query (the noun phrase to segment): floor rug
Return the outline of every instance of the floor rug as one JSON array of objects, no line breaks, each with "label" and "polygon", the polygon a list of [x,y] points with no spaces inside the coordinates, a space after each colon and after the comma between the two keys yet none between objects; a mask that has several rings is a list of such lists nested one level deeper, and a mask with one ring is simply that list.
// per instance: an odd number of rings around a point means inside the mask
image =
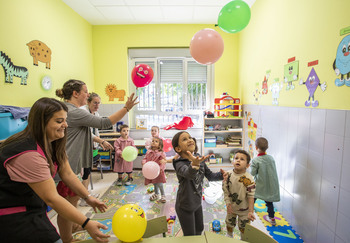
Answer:
[{"label": "floor rug", "polygon": [[[171,216],[176,216],[175,208],[175,204],[178,182],[175,172],[166,172],[167,181],[164,185],[167,203],[151,202],[149,199],[152,193],[148,192],[153,187],[149,185],[145,187],[144,182],[144,177],[140,171],[136,171],[133,176],[134,180],[132,184],[128,186],[117,186],[115,181],[100,198],[108,207],[107,211],[103,213],[95,213],[92,209],[85,215],[92,219],[100,222],[108,227],[108,229],[102,231],[113,236],[112,225],[112,218],[118,208],[125,204],[135,203],[142,207],[146,214],[147,219],[165,215],[168,219]],[[221,230],[218,234],[226,235],[226,227],[225,222],[226,212],[226,208],[222,194],[214,203],[210,204],[203,200],[202,204],[204,216],[204,231],[212,231],[212,220],[219,220],[221,224]],[[180,225],[177,218],[173,224],[169,225],[167,236],[172,237],[181,236],[182,234]],[[92,239],[87,232],[81,232],[74,235],[75,239],[81,240]],[[234,238],[240,239],[240,233],[238,229],[234,229]],[[209,187],[209,183],[205,178],[204,183],[204,190]],[[127,178],[123,178],[124,183]]]}]

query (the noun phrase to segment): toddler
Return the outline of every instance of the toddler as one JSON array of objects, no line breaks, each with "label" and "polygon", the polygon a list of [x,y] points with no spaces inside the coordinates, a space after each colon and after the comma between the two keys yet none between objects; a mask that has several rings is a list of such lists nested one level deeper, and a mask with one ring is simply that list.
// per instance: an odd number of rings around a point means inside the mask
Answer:
[{"label": "toddler", "polygon": [[114,144],[115,152],[115,160],[114,167],[113,171],[118,173],[118,178],[117,183],[118,187],[123,185],[122,177],[124,172],[125,173],[129,176],[125,184],[126,186],[130,185],[133,180],[132,176],[133,168],[133,161],[129,162],[124,160],[122,157],[122,152],[125,147],[130,146],[137,147],[134,145],[134,141],[133,139],[129,137],[129,129],[128,125],[123,125],[120,127],[120,131],[121,137],[115,140]]},{"label": "toddler", "polygon": [[243,235],[246,223],[248,223],[255,220],[254,211],[254,199],[255,185],[253,177],[246,171],[249,166],[250,159],[250,155],[244,150],[239,150],[234,153],[236,154],[232,163],[234,167],[233,171],[228,171],[227,180],[224,181],[222,186],[224,193],[224,198],[227,208],[226,224],[227,228],[227,233],[229,237],[233,237],[233,230],[236,225],[236,219],[238,216],[238,227]]},{"label": "toddler", "polygon": [[256,185],[255,198],[254,202],[258,198],[265,201],[269,218],[267,220],[273,226],[277,225],[274,216],[275,213],[274,210],[273,202],[277,202],[280,201],[280,197],[279,184],[274,158],[270,155],[265,154],[268,147],[268,142],[266,138],[260,137],[255,140],[256,149],[258,153],[257,157],[252,160],[251,173],[255,178]]},{"label": "toddler", "polygon": [[160,137],[160,128],[157,126],[152,126],[151,129],[151,133],[152,137],[147,139],[145,143],[145,147],[148,151],[151,147],[152,139],[156,137],[159,138],[164,139]]},{"label": "toddler", "polygon": [[224,175],[226,178],[226,174],[222,169],[220,172],[214,173],[210,170],[204,162],[209,156],[200,156],[194,153],[196,148],[196,144],[193,138],[185,131],[180,131],[172,138],[172,145],[175,151],[180,157],[172,162],[175,169],[179,184],[175,206],[176,213],[177,213],[184,236],[195,235],[201,235],[204,228],[203,220],[202,199],[202,194],[203,180],[205,176],[210,181],[215,181],[222,180]]},{"label": "toddler", "polygon": [[[166,159],[165,154],[163,151],[163,141],[162,139],[157,137],[153,137],[150,147],[150,149],[148,149],[144,158],[142,161],[142,165],[143,165],[150,161],[153,161],[159,164],[160,168],[160,172],[158,176],[154,179],[149,179],[145,178],[145,185],[147,185],[151,183],[153,183],[154,187],[154,192],[155,192],[150,198],[151,201],[155,201],[159,199],[160,198],[160,203],[164,203],[166,202],[166,198],[164,190],[163,183],[166,183],[165,170]],[[159,190],[161,194],[161,198],[159,195]]]}]

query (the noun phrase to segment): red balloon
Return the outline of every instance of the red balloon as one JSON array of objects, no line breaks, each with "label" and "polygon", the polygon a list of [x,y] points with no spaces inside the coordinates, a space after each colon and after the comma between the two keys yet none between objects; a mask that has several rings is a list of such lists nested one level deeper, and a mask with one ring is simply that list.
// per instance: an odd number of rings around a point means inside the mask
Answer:
[{"label": "red balloon", "polygon": [[137,64],[133,69],[131,73],[131,77],[133,82],[136,87],[144,87],[149,84],[152,80],[154,75],[154,73],[151,67],[145,64]]},{"label": "red balloon", "polygon": [[218,32],[212,29],[207,28],[199,31],[193,36],[190,45],[190,51],[191,55],[197,62],[201,64],[208,65],[212,64],[219,60],[223,53],[224,49],[224,42],[222,38]]},{"label": "red balloon", "polygon": [[168,152],[172,150],[172,143],[171,139],[163,139],[163,150],[164,152]]}]

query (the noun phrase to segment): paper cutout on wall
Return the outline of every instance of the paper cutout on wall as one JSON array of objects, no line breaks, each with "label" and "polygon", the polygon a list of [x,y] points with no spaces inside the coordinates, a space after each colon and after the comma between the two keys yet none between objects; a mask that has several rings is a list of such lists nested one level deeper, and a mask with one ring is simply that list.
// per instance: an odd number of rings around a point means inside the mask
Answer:
[{"label": "paper cutout on wall", "polygon": [[255,85],[256,87],[254,91],[253,90],[253,95],[255,103],[258,104],[259,102],[260,97],[261,99],[261,91],[259,89],[259,83],[258,81]]},{"label": "paper cutout on wall", "polygon": [[[309,93],[309,96],[307,101],[305,101],[305,106],[310,107],[308,106],[312,105],[312,107],[317,107],[319,104],[318,100],[315,100],[314,96],[315,94],[315,92],[318,86],[320,86],[321,90],[324,92],[327,86],[325,81],[322,85],[319,78],[315,71],[315,70],[312,66],[312,69],[306,81],[304,83],[302,79],[301,78],[299,83],[300,85],[305,84]],[[308,63],[308,66],[318,65],[318,60],[315,61],[311,62]],[[312,98],[312,102],[311,100]]]},{"label": "paper cutout on wall", "polygon": [[251,117],[248,122],[248,137],[254,141],[256,140],[257,127],[257,123],[256,125]]},{"label": "paper cutout on wall", "polygon": [[296,81],[298,80],[299,72],[299,61],[295,61],[295,57],[288,59],[288,64],[284,65],[284,82],[287,83],[286,88],[287,92],[289,90],[293,90],[295,87],[292,82]]},{"label": "paper cutout on wall", "polygon": [[278,101],[280,92],[281,91],[283,87],[283,83],[281,83],[279,82],[279,78],[275,78],[273,83],[270,87],[270,88],[272,95],[272,104],[277,105],[280,103]]},{"label": "paper cutout on wall", "polygon": [[26,67],[17,66],[12,63],[11,58],[8,57],[4,52],[0,51],[0,63],[4,70],[5,74],[5,83],[13,83],[13,76],[21,78],[21,85],[27,85],[28,73],[28,71]]},{"label": "paper cutout on wall", "polygon": [[346,35],[340,42],[337,49],[336,57],[333,63],[333,69],[335,72],[336,76],[340,76],[340,80],[339,78],[335,79],[335,85],[339,87],[343,86],[344,84],[349,87],[350,87],[350,35]]},{"label": "paper cutout on wall", "polygon": [[250,140],[248,140],[248,152],[251,158],[255,157],[254,156],[253,142]]},{"label": "paper cutout on wall", "polygon": [[114,101],[114,98],[118,98],[120,102],[121,101],[124,101],[125,91],[126,90],[117,90],[117,89],[116,85],[112,84],[107,84],[106,88],[105,89],[106,94],[109,98],[109,101]]},{"label": "paper cutout on wall", "polygon": [[268,93],[268,83],[267,85],[268,79],[270,75],[271,70],[269,70],[265,73],[267,74],[264,76],[264,81],[262,83],[262,92],[261,92],[263,95]]},{"label": "paper cutout on wall", "polygon": [[46,69],[50,69],[51,67],[51,55],[52,53],[50,48],[44,43],[38,40],[34,40],[26,44],[28,46],[30,54],[33,58],[33,65],[38,66],[38,61],[42,62],[46,64]]}]

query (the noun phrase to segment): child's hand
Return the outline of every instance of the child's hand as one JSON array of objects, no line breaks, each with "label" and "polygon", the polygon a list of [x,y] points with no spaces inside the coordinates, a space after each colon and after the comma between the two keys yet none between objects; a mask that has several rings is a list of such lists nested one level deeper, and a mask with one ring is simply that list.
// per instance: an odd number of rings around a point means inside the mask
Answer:
[{"label": "child's hand", "polygon": [[160,161],[161,164],[166,164],[167,162],[167,160],[165,159],[163,159],[161,160]]},{"label": "child's hand", "polygon": [[255,212],[249,212],[248,215],[248,219],[252,221],[254,221],[256,219],[254,213]]},{"label": "child's hand", "polygon": [[209,155],[205,156],[195,156],[197,157],[193,156],[193,154],[189,151],[187,151],[188,157],[188,159],[193,163],[190,165],[197,167],[199,167],[201,162],[207,159],[208,157],[209,159]]},{"label": "child's hand", "polygon": [[230,204],[225,205],[227,206],[227,213],[229,214],[233,214],[233,212],[232,205]]},{"label": "child's hand", "polygon": [[228,177],[228,173],[222,169],[220,169],[221,174],[222,172],[223,178],[223,182],[227,181]]}]

